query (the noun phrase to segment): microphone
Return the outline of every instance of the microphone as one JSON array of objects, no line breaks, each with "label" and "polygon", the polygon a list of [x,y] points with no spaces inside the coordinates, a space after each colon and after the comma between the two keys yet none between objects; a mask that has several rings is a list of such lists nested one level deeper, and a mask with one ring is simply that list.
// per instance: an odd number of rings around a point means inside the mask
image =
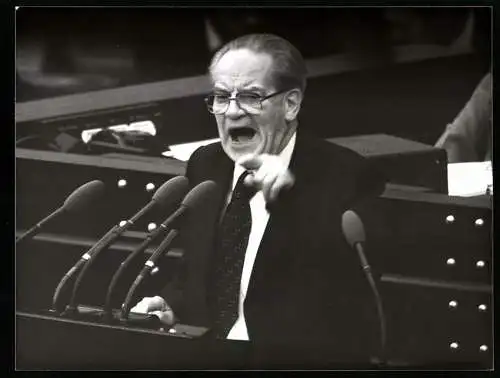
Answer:
[{"label": "microphone", "polygon": [[[126,320],[129,314],[131,301],[136,290],[142,281],[150,272],[153,269],[161,255],[163,255],[164,251],[169,247],[173,240],[179,233],[177,229],[172,229],[167,236],[152,254],[145,263],[143,268],[134,281],[129,290],[123,303],[120,316],[122,320]],[[217,185],[212,181],[204,181],[196,186],[187,194],[178,210],[165,220],[164,224],[166,229],[178,218],[182,216],[191,209],[201,205],[205,201],[209,200],[215,193],[217,189]]]},{"label": "microphone", "polygon": [[44,225],[61,214],[66,212],[70,213],[79,212],[100,197],[101,197],[104,191],[104,183],[98,180],[94,180],[81,186],[75,190],[67,197],[62,206],[50,214],[18,238],[15,243],[17,244],[34,236],[39,233]]},{"label": "microphone", "polygon": [[357,251],[363,269],[370,284],[372,290],[374,294],[378,312],[380,331],[380,342],[381,364],[386,364],[386,322],[382,304],[381,298],[371,271],[371,268],[365,255],[363,246],[366,238],[365,234],[365,230],[362,222],[358,215],[353,210],[348,210],[342,214],[342,229],[349,246]]},{"label": "microphone", "polygon": [[122,226],[116,225],[103,236],[92,248],[82,255],[81,259],[63,276],[56,289],[53,298],[53,310],[60,311],[59,300],[62,290],[70,279],[79,271],[80,272],[73,287],[73,290],[68,310],[72,311],[76,310],[76,300],[80,284],[86,272],[98,254],[108,246],[148,211],[157,206],[164,206],[171,198],[175,202],[184,194],[186,185],[186,178],[182,176],[177,176],[164,183],[154,194],[151,201],[139,211]]},{"label": "microphone", "polygon": [[[163,234],[168,231],[176,225],[176,222],[179,222],[190,208],[194,208],[204,201],[208,199],[211,194],[215,189],[216,185],[213,181],[205,181],[192,189],[184,198],[179,208],[161,223],[158,227],[148,234],[147,238],[121,263],[119,268],[115,273],[108,288],[104,307],[105,315],[109,317],[112,311],[111,305],[112,295],[119,280],[119,279],[133,260],[139,255],[144,252],[149,244],[161,234]],[[188,184],[186,179],[186,190]]]}]

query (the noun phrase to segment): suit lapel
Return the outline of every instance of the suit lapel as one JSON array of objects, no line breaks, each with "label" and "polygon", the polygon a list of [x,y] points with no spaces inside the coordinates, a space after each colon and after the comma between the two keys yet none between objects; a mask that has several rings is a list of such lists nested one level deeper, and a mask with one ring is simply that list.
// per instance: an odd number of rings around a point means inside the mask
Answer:
[{"label": "suit lapel", "polygon": [[297,214],[301,214],[304,206],[309,206],[307,202],[310,197],[309,193],[310,187],[307,185],[302,185],[301,181],[309,179],[304,175],[308,175],[309,170],[304,169],[304,158],[307,159],[307,147],[301,139],[297,137],[296,144],[290,163],[290,170],[297,176],[297,182],[293,189],[286,193],[281,195],[277,203],[269,207],[270,216],[262,239],[260,244],[249,284],[247,296],[252,302],[252,296],[259,297],[259,293],[260,282],[264,285],[269,284],[269,276],[283,268],[284,264],[289,261],[286,256],[294,242],[294,236],[298,230],[295,226]]},{"label": "suit lapel", "polygon": [[215,182],[219,188],[219,192],[216,200],[218,205],[219,213],[221,212],[224,206],[228,191],[231,183],[234,166],[234,162],[224,153],[221,144],[213,145],[213,149],[209,153],[213,156],[202,156],[203,161],[202,168],[195,179],[194,185],[206,180],[211,180]]}]

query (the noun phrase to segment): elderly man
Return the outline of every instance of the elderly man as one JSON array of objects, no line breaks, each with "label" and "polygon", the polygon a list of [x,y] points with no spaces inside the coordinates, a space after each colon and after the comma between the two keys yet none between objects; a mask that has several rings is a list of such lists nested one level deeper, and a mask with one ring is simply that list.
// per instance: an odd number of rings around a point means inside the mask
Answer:
[{"label": "elderly man", "polygon": [[[351,151],[309,136],[298,128],[298,116],[303,102],[306,85],[306,69],[304,60],[297,49],[284,39],[270,34],[254,34],[241,37],[226,44],[215,54],[210,65],[213,93],[206,98],[207,110],[215,116],[221,141],[198,149],[190,158],[186,174],[193,186],[208,179],[215,181],[223,191],[217,203],[221,220],[214,225],[216,230],[206,275],[206,302],[210,316],[209,322],[213,337],[251,341],[260,345],[313,347],[337,361],[366,361],[376,350],[378,335],[376,307],[367,281],[355,252],[349,249],[341,230],[341,214],[361,200],[379,194],[383,188],[383,182],[369,167],[365,159]],[[185,320],[185,294],[178,282],[174,291],[171,284],[159,296],[143,298],[132,311],[157,314],[165,325]]]}]

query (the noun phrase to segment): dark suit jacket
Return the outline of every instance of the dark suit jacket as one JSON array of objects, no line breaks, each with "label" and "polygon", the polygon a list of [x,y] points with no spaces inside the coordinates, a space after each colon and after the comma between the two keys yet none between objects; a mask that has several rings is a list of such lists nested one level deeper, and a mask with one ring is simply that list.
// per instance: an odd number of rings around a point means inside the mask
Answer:
[{"label": "dark suit jacket", "polygon": [[[323,361],[327,356],[342,361],[367,361],[370,355],[376,354],[379,340],[377,313],[373,296],[357,255],[347,244],[341,230],[341,214],[361,200],[372,197],[383,190],[384,184],[364,158],[349,150],[321,140],[311,138],[298,132],[290,167],[296,178],[293,188],[280,194],[278,200],[270,209],[270,217],[256,257],[244,306],[245,318],[249,337],[252,342],[282,353],[282,359],[288,362],[290,348],[301,347],[311,353],[310,360]],[[209,283],[210,260],[216,225],[231,183],[234,165],[218,143],[197,149],[188,163],[187,176],[193,186],[206,180],[213,180],[221,189],[214,201],[208,201],[212,214],[198,223],[186,236],[186,260],[184,280],[167,286],[161,294],[173,308],[182,323],[210,323],[209,311],[205,312],[203,307],[210,308]],[[196,214],[196,221],[204,215]]]}]

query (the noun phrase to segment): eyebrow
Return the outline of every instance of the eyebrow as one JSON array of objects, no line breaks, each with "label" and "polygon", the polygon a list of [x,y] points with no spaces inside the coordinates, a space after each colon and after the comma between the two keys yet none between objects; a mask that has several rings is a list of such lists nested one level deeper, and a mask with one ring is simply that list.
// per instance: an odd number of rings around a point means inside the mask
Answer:
[{"label": "eyebrow", "polygon": [[[253,91],[263,93],[265,93],[266,90],[263,87],[255,85],[250,85],[249,87],[245,87],[246,84],[244,84],[242,90],[241,88],[241,92],[248,92]],[[214,90],[229,92],[233,92],[223,85],[219,84],[215,84],[214,86]]]},{"label": "eyebrow", "polygon": [[248,87],[243,86],[245,92],[246,91],[254,91],[261,92],[261,93],[265,92],[265,88],[264,88],[260,86],[252,85]]},{"label": "eyebrow", "polygon": [[219,84],[215,84],[217,85],[214,85],[214,90],[226,91],[229,92],[230,90],[226,87]]}]

